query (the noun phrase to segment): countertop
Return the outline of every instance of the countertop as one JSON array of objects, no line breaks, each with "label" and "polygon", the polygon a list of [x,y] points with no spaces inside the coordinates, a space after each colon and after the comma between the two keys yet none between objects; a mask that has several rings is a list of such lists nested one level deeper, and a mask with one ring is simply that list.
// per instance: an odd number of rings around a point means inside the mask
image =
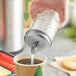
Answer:
[{"label": "countertop", "polygon": [[[45,66],[45,76],[66,76],[68,75],[64,73],[49,66],[47,65],[55,58],[53,57],[60,56],[66,56],[74,54],[76,54],[76,42],[74,42],[70,39],[65,36],[64,32],[65,28],[61,29],[57,32],[57,33],[54,39],[53,44],[49,49],[50,50],[44,51],[46,52],[41,52],[41,53],[47,56],[47,62]],[[39,53],[40,53],[40,52],[39,52]]]}]

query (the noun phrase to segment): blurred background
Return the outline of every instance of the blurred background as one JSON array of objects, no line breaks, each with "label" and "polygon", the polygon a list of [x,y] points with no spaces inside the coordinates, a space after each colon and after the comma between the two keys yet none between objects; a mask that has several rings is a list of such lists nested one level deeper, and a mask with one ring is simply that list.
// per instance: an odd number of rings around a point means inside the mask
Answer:
[{"label": "blurred background", "polygon": [[69,24],[72,25],[76,25],[76,0],[70,0],[69,5]]},{"label": "blurred background", "polygon": [[[68,14],[67,14],[68,16],[67,16],[67,19],[65,24],[65,26],[71,27],[70,26],[74,26],[74,28],[70,30],[73,31],[73,29],[76,27],[76,0],[69,0],[69,6],[68,6],[69,9],[68,12],[67,12]],[[32,19],[30,14],[30,9],[31,9],[32,0],[29,0],[29,2],[28,2],[28,9],[27,9],[27,12],[26,12],[26,8],[25,7],[26,7],[26,3],[25,3],[25,0],[24,0],[24,28],[28,29],[31,26],[31,23],[32,23]],[[5,23],[2,23],[3,22],[2,19],[3,19],[3,17],[2,14],[3,12],[2,12],[2,0],[0,0],[0,30],[2,30],[2,26],[1,25]],[[28,14],[29,18],[27,20],[25,16],[26,13]],[[2,33],[2,31],[0,32],[0,37]],[[75,32],[75,35],[76,35],[76,31],[74,31],[73,33]],[[70,29],[66,31],[69,33],[68,31],[69,31]],[[70,33],[72,33],[70,32]],[[27,12],[28,12],[28,13]],[[76,30],[76,29],[75,29]],[[68,36],[68,35],[67,36]]]},{"label": "blurred background", "polygon": [[69,3],[69,7],[68,5],[69,9],[68,12],[68,16],[65,26],[68,26],[68,28],[66,28],[64,32],[66,36],[66,37],[70,38],[74,41],[76,42],[76,0],[70,0]]}]

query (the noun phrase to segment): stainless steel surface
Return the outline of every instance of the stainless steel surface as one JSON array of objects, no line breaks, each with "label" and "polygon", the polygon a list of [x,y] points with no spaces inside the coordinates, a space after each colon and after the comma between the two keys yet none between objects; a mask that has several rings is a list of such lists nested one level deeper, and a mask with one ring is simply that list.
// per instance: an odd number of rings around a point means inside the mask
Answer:
[{"label": "stainless steel surface", "polygon": [[36,41],[33,45],[31,49],[31,53],[34,54],[37,52],[38,45],[39,41],[37,43]]},{"label": "stainless steel surface", "polygon": [[44,11],[42,13],[38,14],[36,18],[34,20],[32,24],[32,28],[30,29],[42,31],[43,32],[47,35],[48,35],[52,42],[53,40],[55,35],[59,27],[59,16],[57,12],[51,10],[48,10]]},{"label": "stainless steel surface", "polygon": [[5,29],[6,33],[5,40],[4,46],[5,46],[4,50],[8,52],[13,52],[21,50],[23,47],[23,23],[24,19],[23,21],[24,17],[23,6],[23,0],[5,0],[5,11],[6,15],[5,13],[6,17],[5,15],[6,21],[6,31]]},{"label": "stainless steel surface", "polygon": [[[48,11],[45,11],[37,15],[37,16],[34,20],[32,24],[32,26],[26,33],[25,39],[26,43],[27,46],[27,43],[30,47],[31,48],[34,46],[32,45],[36,45],[34,44],[38,42],[36,49],[37,47],[37,51],[47,50],[52,44],[53,39],[59,27],[59,16],[57,12],[53,11],[46,10]],[[36,51],[35,46],[33,49],[34,51],[35,49],[34,54]]]}]

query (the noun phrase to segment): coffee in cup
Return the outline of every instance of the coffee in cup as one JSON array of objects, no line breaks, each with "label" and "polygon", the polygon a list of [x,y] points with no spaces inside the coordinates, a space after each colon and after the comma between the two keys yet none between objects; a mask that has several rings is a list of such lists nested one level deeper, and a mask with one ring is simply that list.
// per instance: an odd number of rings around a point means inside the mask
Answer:
[{"label": "coffee in cup", "polygon": [[14,61],[16,66],[16,76],[44,76],[44,67],[45,63],[47,60],[45,56],[39,55],[35,55],[34,58],[34,62],[35,63],[31,64],[31,54],[19,54],[14,57]]}]

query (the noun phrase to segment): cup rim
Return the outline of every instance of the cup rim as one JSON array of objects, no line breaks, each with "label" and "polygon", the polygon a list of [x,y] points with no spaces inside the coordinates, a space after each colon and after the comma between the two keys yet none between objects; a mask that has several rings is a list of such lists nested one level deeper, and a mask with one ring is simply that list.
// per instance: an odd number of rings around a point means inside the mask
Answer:
[{"label": "cup rim", "polygon": [[[38,55],[39,54],[35,55],[35,57],[40,57],[41,59],[41,57],[45,59],[41,61],[44,61],[42,63],[30,65],[31,64],[21,64],[17,62],[20,60],[25,58],[22,58],[18,60],[16,60],[18,56],[29,55],[31,56],[31,54],[27,53],[22,53],[17,55],[16,55],[13,60],[14,60],[14,63],[21,66],[26,66],[30,67],[33,66],[39,66],[46,63],[47,61],[47,57],[40,54]],[[34,58],[36,59],[38,58]],[[28,58],[29,58],[29,57],[28,56]],[[40,60],[40,59],[39,58],[39,60]]]}]

